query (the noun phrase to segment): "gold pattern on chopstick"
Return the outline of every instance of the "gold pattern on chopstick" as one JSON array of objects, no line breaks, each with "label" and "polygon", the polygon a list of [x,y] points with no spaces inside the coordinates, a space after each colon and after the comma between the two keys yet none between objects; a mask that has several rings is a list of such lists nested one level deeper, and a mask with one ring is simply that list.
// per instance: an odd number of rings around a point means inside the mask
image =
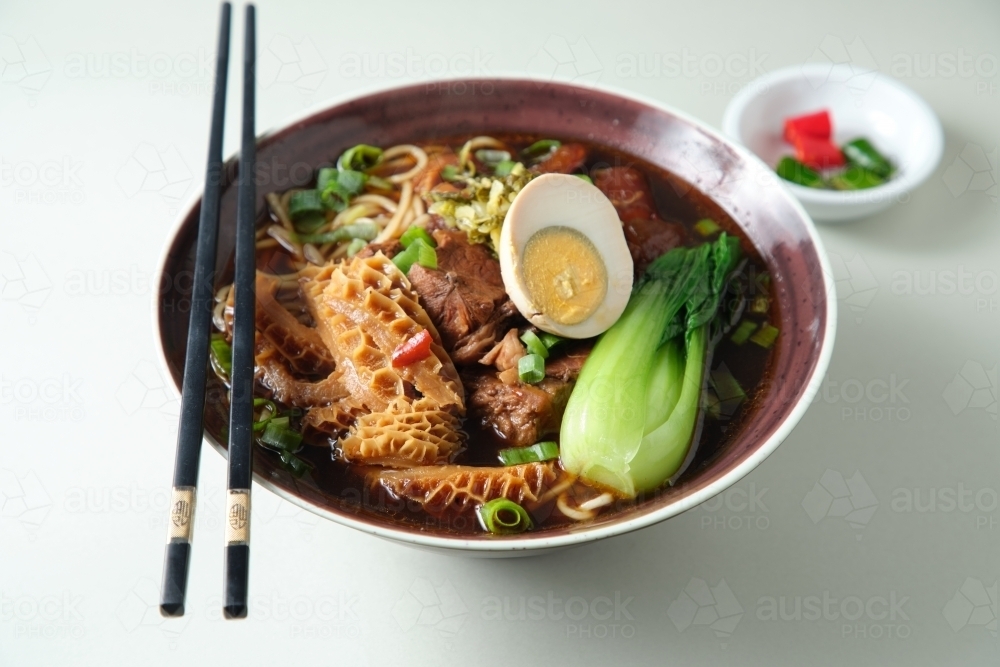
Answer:
[{"label": "gold pattern on chopstick", "polygon": [[250,517],[250,489],[231,489],[228,493],[226,516],[225,539],[226,545],[249,544]]},{"label": "gold pattern on chopstick", "polygon": [[193,532],[195,501],[195,487],[191,486],[175,487],[172,490],[168,528],[168,542],[190,543]]}]

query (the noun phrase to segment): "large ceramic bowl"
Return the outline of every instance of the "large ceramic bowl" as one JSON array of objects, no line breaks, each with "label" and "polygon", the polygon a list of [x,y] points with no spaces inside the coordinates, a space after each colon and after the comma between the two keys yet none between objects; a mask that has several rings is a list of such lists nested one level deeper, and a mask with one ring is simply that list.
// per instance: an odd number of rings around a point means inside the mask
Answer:
[{"label": "large ceramic bowl", "polygon": [[[309,480],[297,481],[257,451],[254,462],[256,481],[280,496],[327,519],[382,537],[416,546],[491,556],[523,555],[590,542],[642,528],[677,515],[727,489],[761,463],[791,431],[809,405],[826,370],[833,346],[836,314],[832,278],[814,226],[805,211],[758,158],[697,121],[662,104],[602,88],[524,79],[480,79],[432,82],[376,92],[326,106],[259,137],[258,208],[264,212],[263,194],[303,184],[311,170],[355,143],[386,145],[472,133],[517,132],[584,140],[626,152],[674,174],[680,187],[698,188],[734,219],[770,266],[782,333],[774,349],[771,375],[760,404],[724,448],[674,486],[647,501],[597,518],[593,522],[504,538],[436,533],[410,528],[361,509]],[[190,274],[199,208],[198,198],[182,214],[178,228],[165,251],[156,312],[163,360],[176,385],[180,385],[188,322],[184,302],[190,281],[175,278]],[[231,265],[236,199],[232,168],[223,177],[218,270],[224,274]],[[220,394],[210,392],[206,420],[206,440],[224,456],[225,411],[220,408]]]}]

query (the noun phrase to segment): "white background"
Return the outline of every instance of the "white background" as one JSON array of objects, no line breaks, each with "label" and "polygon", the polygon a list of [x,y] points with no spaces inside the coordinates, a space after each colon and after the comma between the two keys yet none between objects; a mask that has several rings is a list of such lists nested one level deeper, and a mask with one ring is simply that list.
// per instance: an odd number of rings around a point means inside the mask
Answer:
[{"label": "white background", "polygon": [[[221,621],[223,459],[205,447],[188,617],[164,622],[155,611],[175,434],[176,397],[158,371],[149,282],[182,202],[199,187],[205,157],[217,5],[203,2],[106,2],[4,2],[0,8],[3,72],[0,88],[0,322],[0,503],[0,665],[249,664],[660,664],[672,662],[767,664],[996,664],[999,651],[996,625],[1000,535],[997,387],[1000,249],[997,196],[1000,101],[1000,6],[995,2],[716,3],[565,2],[429,3],[262,2],[259,10],[260,80],[257,127],[262,130],[309,106],[367,88],[434,75],[530,71],[540,75],[595,80],[664,101],[717,126],[732,94],[759,74],[787,65],[843,57],[896,76],[926,98],[941,118],[948,139],[940,168],[911,199],[858,224],[820,229],[838,276],[841,318],[827,384],[796,430],[761,467],[720,498],[658,526],[591,546],[535,559],[481,561],[411,550],[326,522],[255,488],[250,620]],[[239,78],[231,74],[226,154],[237,146]],[[391,54],[409,58],[409,72],[389,69]],[[241,22],[235,21],[233,60],[239,63]],[[965,289],[948,288],[964,272]]]}]

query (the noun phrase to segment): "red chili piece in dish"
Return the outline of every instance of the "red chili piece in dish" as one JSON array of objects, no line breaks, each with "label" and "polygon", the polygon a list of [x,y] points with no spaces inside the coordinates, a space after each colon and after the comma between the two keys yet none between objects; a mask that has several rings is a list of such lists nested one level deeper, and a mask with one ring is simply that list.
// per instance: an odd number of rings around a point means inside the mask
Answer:
[{"label": "red chili piece in dish", "polygon": [[432,340],[428,330],[424,329],[397,347],[393,352],[391,356],[392,366],[397,367],[406,366],[422,360],[430,356]]},{"label": "red chili piece in dish", "polygon": [[784,141],[795,145],[797,138],[806,137],[829,140],[832,135],[832,122],[828,111],[824,110],[814,113],[786,119],[784,126]]},{"label": "red chili piece in dish", "polygon": [[801,162],[814,169],[825,169],[842,166],[846,163],[842,153],[837,146],[827,139],[821,139],[799,136],[795,142],[796,156]]}]

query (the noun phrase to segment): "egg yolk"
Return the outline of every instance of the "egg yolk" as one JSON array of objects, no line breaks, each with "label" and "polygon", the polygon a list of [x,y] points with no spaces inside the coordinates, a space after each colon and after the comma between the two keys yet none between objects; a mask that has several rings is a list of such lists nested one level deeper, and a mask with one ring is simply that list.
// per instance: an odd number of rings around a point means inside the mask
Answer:
[{"label": "egg yolk", "polygon": [[528,295],[535,307],[557,323],[569,325],[580,323],[592,315],[604,300],[607,292],[607,272],[602,258],[594,244],[584,235],[575,229],[563,226],[552,226],[538,231],[525,244],[522,260],[522,274]]}]

